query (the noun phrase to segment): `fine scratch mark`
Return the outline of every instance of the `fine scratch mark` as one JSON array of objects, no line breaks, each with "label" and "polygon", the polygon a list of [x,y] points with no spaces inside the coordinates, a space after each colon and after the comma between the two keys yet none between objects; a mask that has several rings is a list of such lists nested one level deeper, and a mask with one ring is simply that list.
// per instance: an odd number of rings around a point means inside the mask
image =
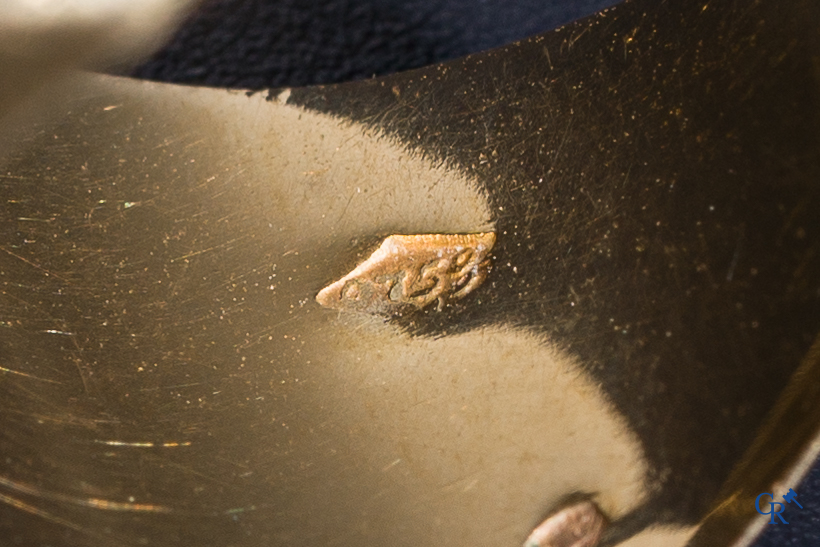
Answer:
[{"label": "fine scratch mark", "polygon": [[736,245],[735,251],[734,251],[726,277],[726,280],[730,282],[733,280],[733,277],[742,248],[745,234],[745,224],[741,226]]},{"label": "fine scratch mark", "polygon": [[95,444],[101,444],[109,446],[124,447],[147,448],[151,448],[158,447],[162,448],[183,447],[191,446],[191,441],[181,442],[166,442],[162,443],[146,442],[107,441],[95,440]]},{"label": "fine scratch mark", "polygon": [[225,510],[222,514],[227,515],[231,515],[238,514],[249,511],[255,511],[257,506],[251,505],[252,506],[245,507],[233,508]]},{"label": "fine scratch mark", "polygon": [[62,385],[61,382],[44,378],[41,378],[37,376],[3,367],[0,366],[0,372],[17,375],[28,378],[44,382]]},{"label": "fine scratch mark", "polygon": [[571,36],[569,40],[563,43],[567,43],[567,52],[571,51],[575,43],[585,34],[590,30],[591,26],[586,26],[581,32]]},{"label": "fine scratch mark", "polygon": [[[67,528],[83,533],[87,531],[77,524],[56,516],[50,513],[12,497],[0,493],[0,501],[6,504],[25,512],[66,527]],[[90,535],[98,537],[95,533]]]},{"label": "fine scratch mark", "polygon": [[32,486],[9,479],[5,477],[0,477],[0,485],[21,493],[45,499],[86,507],[111,511],[133,512],[170,513],[173,511],[168,507],[151,504],[141,504],[129,502],[119,502],[96,498],[83,498],[62,494],[44,491],[36,487]]},{"label": "fine scratch mark", "polygon": [[54,218],[44,219],[25,217],[18,217],[17,220],[20,221],[37,222],[48,223],[52,222],[56,219]]},{"label": "fine scratch mark", "polygon": [[172,263],[183,260],[206,253],[216,250],[221,248],[228,247],[232,244],[244,238],[235,238],[228,241],[224,243],[217,245],[204,249],[186,254],[179,257],[173,258],[169,261]]},{"label": "fine scratch mark", "polygon": [[462,298],[473,291],[483,283],[491,268],[489,254],[495,242],[495,233],[488,232],[473,234],[444,234],[394,235],[385,239],[380,247],[368,259],[342,278],[321,290],[316,297],[317,303],[329,308],[379,314],[384,313],[398,313],[407,308],[421,309],[436,301],[440,312],[448,301]]},{"label": "fine scratch mark", "polygon": [[181,388],[198,386],[202,384],[201,382],[196,382],[192,383],[161,386],[148,388],[143,388],[139,390],[142,392],[156,391],[166,389],[176,389]]},{"label": "fine scratch mark", "polygon": [[545,45],[543,49],[546,57],[547,58],[550,69],[550,70],[554,70],[553,64],[552,64],[550,55],[547,47]]},{"label": "fine scratch mark", "polygon": [[402,461],[400,457],[389,464],[382,468],[382,472],[385,472],[389,470],[397,465]]},{"label": "fine scratch mark", "polygon": [[60,279],[66,282],[69,281],[60,276],[25,258],[9,250],[4,247],[0,246],[0,250],[1,250],[14,257],[35,268],[45,273],[46,276],[52,276],[56,278]]}]

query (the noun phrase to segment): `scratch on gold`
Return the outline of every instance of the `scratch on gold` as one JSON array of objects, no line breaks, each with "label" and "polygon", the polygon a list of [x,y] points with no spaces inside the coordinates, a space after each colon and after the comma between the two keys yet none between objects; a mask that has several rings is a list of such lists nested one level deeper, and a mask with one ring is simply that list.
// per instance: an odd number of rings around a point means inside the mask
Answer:
[{"label": "scratch on gold", "polygon": [[224,511],[223,514],[228,515],[238,514],[249,511],[253,511],[256,510],[256,506],[252,505],[248,507],[233,508]]},{"label": "scratch on gold", "polygon": [[67,520],[63,519],[17,499],[0,493],[0,501],[18,509],[74,530],[82,532],[83,530],[81,527]]},{"label": "scratch on gold", "polygon": [[222,248],[227,247],[243,238],[234,238],[222,244],[211,247],[197,251],[192,252],[172,259],[169,261],[172,263],[190,258],[216,250]]},{"label": "scratch on gold", "polygon": [[150,504],[142,504],[127,502],[119,502],[96,498],[83,498],[44,491],[38,488],[3,477],[0,477],[0,485],[21,493],[55,501],[69,503],[75,505],[111,511],[138,512],[165,513],[172,513],[171,509],[165,506]]},{"label": "scratch on gold", "polygon": [[325,167],[325,168],[314,170],[303,171],[301,175],[309,176],[313,176],[327,173],[330,169],[329,167]]},{"label": "scratch on gold", "polygon": [[52,222],[56,219],[54,218],[44,219],[25,217],[18,217],[17,220],[20,221],[37,222],[48,223]]},{"label": "scratch on gold", "polygon": [[72,332],[49,329],[50,330],[41,331],[41,332],[49,334],[55,334],[69,336],[74,336],[77,334]]},{"label": "scratch on gold", "polygon": [[49,383],[58,384],[62,383],[57,381],[43,378],[23,372],[17,371],[3,367],[0,367],[0,372],[2,372],[17,375],[28,378]]},{"label": "scratch on gold", "polygon": [[161,448],[184,447],[191,446],[191,442],[188,441],[184,442],[167,442],[163,443],[145,442],[108,441],[94,440],[95,443],[109,446],[124,447],[147,448],[152,448],[157,447]]},{"label": "scratch on gold", "polygon": [[56,274],[31,261],[9,250],[4,247],[0,246],[0,250],[1,250],[14,257],[33,267],[42,271],[48,276],[52,276],[67,282],[67,280]]}]

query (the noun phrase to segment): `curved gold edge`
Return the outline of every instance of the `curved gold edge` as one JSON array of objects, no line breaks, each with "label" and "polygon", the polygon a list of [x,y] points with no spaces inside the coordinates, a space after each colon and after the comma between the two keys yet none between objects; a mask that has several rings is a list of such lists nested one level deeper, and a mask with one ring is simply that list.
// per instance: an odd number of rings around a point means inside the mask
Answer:
[{"label": "curved gold edge", "polygon": [[704,518],[698,531],[686,547],[715,547],[720,546],[749,547],[763,531],[769,517],[756,513],[754,500],[762,492],[785,491],[796,486],[808,472],[820,454],[820,335],[818,335],[806,356],[768,416],[755,440],[724,485],[713,510]]}]

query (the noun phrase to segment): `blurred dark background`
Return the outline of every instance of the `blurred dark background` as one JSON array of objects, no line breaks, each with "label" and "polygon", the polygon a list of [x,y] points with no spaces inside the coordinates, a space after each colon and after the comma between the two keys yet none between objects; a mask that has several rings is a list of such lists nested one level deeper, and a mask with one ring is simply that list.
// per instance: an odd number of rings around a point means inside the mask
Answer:
[{"label": "blurred dark background", "polygon": [[[344,82],[420,67],[488,49],[543,32],[618,3],[612,0],[210,0],[191,16],[168,45],[131,73],[136,77],[176,83],[250,89],[299,86]],[[789,525],[770,525],[755,547],[806,547],[820,545],[820,463],[816,465],[805,481],[795,488],[804,511],[790,511]]]},{"label": "blurred dark background", "polygon": [[192,84],[253,89],[332,83],[360,79],[423,66],[491,48],[543,32],[615,4],[616,0],[221,0],[212,0],[205,3],[187,22],[168,46],[134,71],[134,75],[143,78]]}]

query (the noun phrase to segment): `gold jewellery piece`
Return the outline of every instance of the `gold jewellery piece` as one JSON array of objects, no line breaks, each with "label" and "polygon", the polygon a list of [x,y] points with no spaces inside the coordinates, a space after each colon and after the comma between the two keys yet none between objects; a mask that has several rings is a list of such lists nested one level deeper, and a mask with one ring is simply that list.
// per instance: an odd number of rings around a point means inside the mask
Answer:
[{"label": "gold jewellery piece", "polygon": [[393,235],[386,238],[378,249],[366,260],[345,276],[321,290],[315,298],[324,307],[370,313],[393,314],[414,308],[421,309],[436,301],[440,312],[450,300],[463,298],[482,284],[491,269],[489,254],[497,238],[493,232],[469,234],[443,234]]}]

